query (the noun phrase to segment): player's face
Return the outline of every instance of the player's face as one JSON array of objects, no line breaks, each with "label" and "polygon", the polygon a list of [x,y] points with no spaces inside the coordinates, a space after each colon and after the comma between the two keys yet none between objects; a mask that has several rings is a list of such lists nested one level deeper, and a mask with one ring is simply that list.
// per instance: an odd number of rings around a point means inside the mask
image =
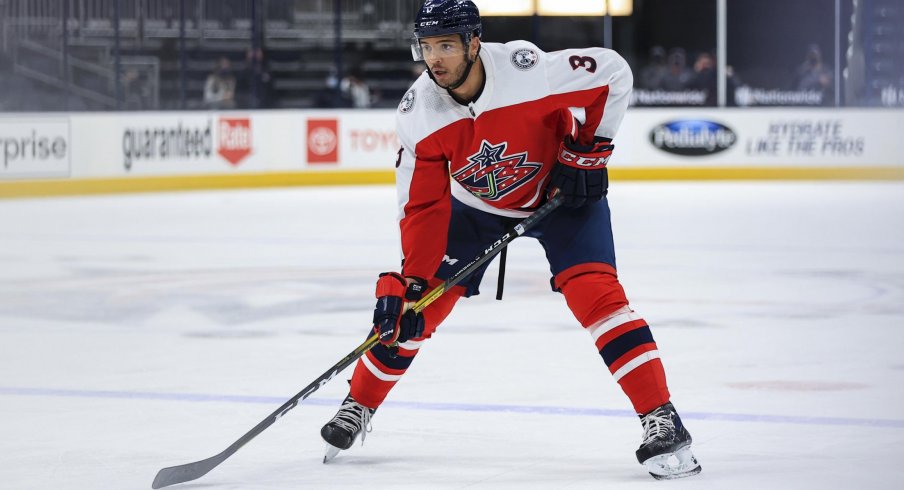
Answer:
[{"label": "player's face", "polygon": [[424,60],[433,75],[436,82],[440,87],[447,88],[451,87],[458,83],[464,75],[467,64],[467,50],[459,35],[425,38],[420,40],[420,46]]}]

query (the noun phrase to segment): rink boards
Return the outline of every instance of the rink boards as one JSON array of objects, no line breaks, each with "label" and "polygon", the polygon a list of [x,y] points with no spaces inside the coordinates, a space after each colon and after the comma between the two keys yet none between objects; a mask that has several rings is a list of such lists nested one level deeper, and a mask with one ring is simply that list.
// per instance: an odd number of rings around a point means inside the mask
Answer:
[{"label": "rink boards", "polygon": [[[0,114],[0,197],[9,197],[217,188],[306,185],[391,184],[399,147],[395,131],[396,110],[288,110],[284,111],[65,113]],[[904,180],[904,111],[791,108],[778,109],[631,109],[616,139],[616,150],[609,164],[613,180],[807,179]]]}]

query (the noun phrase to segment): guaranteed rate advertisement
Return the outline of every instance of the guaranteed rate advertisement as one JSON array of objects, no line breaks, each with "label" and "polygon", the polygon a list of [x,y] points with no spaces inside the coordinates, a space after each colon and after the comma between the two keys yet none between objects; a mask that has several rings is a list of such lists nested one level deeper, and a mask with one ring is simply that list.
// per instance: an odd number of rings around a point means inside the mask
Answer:
[{"label": "guaranteed rate advertisement", "polygon": [[[210,175],[299,170],[303,164],[303,154],[286,151],[290,139],[298,140],[297,129],[292,127],[298,119],[290,114],[277,113],[270,116],[260,116],[250,112],[221,113],[217,112],[172,112],[74,113],[69,116],[71,131],[72,178],[130,178],[148,176]],[[7,119],[0,115],[0,123]]]},{"label": "guaranteed rate advertisement", "polygon": [[175,113],[145,118],[128,118],[118,122],[116,132],[119,136],[121,153],[120,157],[122,168],[126,173],[143,174],[176,173],[197,173],[227,171],[240,167],[246,161],[250,164],[251,157],[255,152],[254,124],[250,115],[229,115],[212,113],[203,115],[196,115]]},{"label": "guaranteed rate advertisement", "polygon": [[210,160],[214,155],[213,121],[209,119],[194,125],[180,119],[168,127],[164,125],[156,126],[145,125],[123,128],[122,133],[122,156],[124,169],[128,171],[137,170],[146,165],[158,168],[166,167],[174,162],[186,163],[185,162]]}]

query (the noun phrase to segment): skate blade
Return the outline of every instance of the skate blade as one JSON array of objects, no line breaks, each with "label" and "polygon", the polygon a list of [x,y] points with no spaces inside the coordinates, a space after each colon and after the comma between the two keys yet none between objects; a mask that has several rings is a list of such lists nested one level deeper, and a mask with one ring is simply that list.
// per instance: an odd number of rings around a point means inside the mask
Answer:
[{"label": "skate blade", "polygon": [[690,446],[686,446],[673,453],[664,454],[652,457],[645,461],[644,464],[651,476],[658,480],[683,478],[695,475],[701,472],[702,468],[691,451]]},{"label": "skate blade", "polygon": [[325,454],[323,460],[324,465],[336,457],[342,449],[333,446],[327,442],[325,445]]}]

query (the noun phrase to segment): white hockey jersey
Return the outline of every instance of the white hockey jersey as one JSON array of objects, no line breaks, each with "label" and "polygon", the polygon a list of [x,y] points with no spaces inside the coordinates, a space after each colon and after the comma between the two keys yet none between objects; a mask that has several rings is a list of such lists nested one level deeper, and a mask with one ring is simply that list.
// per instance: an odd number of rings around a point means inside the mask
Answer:
[{"label": "white hockey jersey", "polygon": [[466,106],[457,102],[424,73],[403,97],[397,112],[397,130],[401,144],[396,174],[400,226],[405,275],[432,279],[445,252],[452,196],[469,206],[503,216],[524,217],[542,203],[551,168],[555,164],[559,143],[570,133],[581,143],[589,144],[596,135],[613,140],[628,105],[633,79],[629,66],[617,52],[602,48],[572,49],[547,53],[525,40],[506,43],[482,43],[479,55],[486,74],[485,86],[478,99]]}]

